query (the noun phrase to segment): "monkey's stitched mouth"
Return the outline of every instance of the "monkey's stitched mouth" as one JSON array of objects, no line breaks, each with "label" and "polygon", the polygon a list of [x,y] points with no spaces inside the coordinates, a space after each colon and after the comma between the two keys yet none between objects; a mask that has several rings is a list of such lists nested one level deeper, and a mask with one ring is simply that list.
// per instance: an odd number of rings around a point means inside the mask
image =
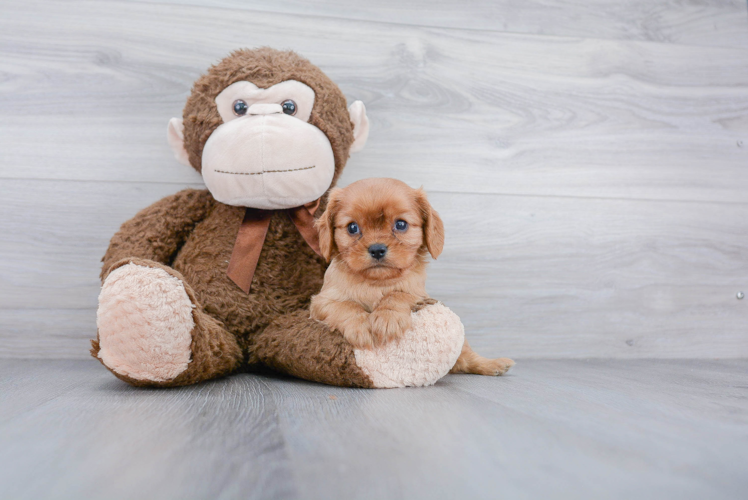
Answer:
[{"label": "monkey's stitched mouth", "polygon": [[260,172],[233,172],[218,170],[214,170],[214,172],[219,173],[235,175],[262,175],[268,173],[277,173],[292,172],[313,169],[317,166],[308,166],[310,167],[305,167],[293,169],[275,170],[268,170]]}]

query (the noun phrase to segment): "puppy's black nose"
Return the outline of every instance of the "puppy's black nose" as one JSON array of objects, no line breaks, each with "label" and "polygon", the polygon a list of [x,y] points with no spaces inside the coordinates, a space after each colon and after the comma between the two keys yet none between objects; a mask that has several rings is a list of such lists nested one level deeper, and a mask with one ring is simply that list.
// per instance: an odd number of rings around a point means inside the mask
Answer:
[{"label": "puppy's black nose", "polygon": [[386,255],[387,251],[387,246],[381,243],[377,243],[368,247],[368,252],[373,258],[377,260],[381,260]]}]

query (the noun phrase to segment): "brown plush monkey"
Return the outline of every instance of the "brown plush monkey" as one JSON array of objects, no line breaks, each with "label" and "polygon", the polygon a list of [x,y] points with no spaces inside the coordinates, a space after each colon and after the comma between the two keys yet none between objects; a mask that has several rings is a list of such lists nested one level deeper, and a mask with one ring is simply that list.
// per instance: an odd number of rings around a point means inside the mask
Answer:
[{"label": "brown plush monkey", "polygon": [[[262,366],[310,380],[341,386],[382,387],[432,384],[452,367],[463,344],[463,330],[458,318],[441,304],[422,304],[414,314],[414,327],[401,360],[377,359],[355,352],[340,334],[309,318],[308,308],[311,296],[320,290],[326,265],[320,254],[313,216],[323,211],[327,194],[340,175],[350,153],[363,147],[368,134],[368,122],[363,104],[357,100],[349,108],[339,88],[313,64],[292,52],[263,49],[236,51],[212,67],[195,82],[181,119],[170,120],[167,137],[177,159],[201,172],[208,190],[185,190],[154,203],[121,226],[103,258],[102,285],[97,316],[98,335],[91,351],[116,377],[136,386],[180,386]],[[442,350],[429,350],[438,337]]]}]

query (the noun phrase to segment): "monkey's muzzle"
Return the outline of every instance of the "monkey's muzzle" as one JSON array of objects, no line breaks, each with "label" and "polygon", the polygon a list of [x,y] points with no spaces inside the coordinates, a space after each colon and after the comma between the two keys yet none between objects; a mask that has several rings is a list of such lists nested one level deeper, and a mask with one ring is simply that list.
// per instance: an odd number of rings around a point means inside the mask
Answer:
[{"label": "monkey's muzzle", "polygon": [[206,185],[216,200],[229,205],[250,207],[270,210],[296,207],[317,199],[323,195],[331,183],[335,167],[332,147],[326,135],[316,127],[297,118],[281,113],[279,105],[266,104],[261,107],[252,106],[247,115],[220,125],[212,134],[204,146],[202,158],[202,174]]}]

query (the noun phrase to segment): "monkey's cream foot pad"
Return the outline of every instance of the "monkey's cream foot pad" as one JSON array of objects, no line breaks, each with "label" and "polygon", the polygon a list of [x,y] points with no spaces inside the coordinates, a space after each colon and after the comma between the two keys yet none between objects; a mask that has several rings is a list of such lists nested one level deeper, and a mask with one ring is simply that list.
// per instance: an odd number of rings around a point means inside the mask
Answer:
[{"label": "monkey's cream foot pad", "polygon": [[192,315],[193,306],[181,281],[163,270],[132,264],[127,264],[113,271],[106,279],[100,293],[97,320],[100,348],[98,356],[106,366],[118,373],[139,380],[162,381],[171,380],[186,369],[191,357],[192,331],[195,325]]},{"label": "monkey's cream foot pad", "polygon": [[399,341],[391,342],[384,346],[373,350],[354,350],[356,363],[366,374],[377,388],[415,387],[432,385],[449,372],[459,357],[464,341],[464,328],[458,316],[440,302],[412,313],[412,326]]}]

